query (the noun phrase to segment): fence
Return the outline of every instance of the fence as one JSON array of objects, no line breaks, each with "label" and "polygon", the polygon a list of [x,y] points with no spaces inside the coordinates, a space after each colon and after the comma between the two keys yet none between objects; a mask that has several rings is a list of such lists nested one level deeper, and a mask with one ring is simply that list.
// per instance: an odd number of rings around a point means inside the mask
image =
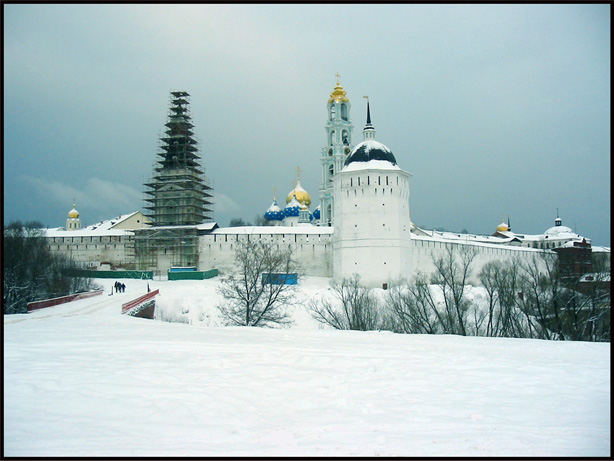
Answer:
[{"label": "fence", "polygon": [[44,300],[39,301],[31,302],[27,304],[27,309],[28,313],[32,311],[40,309],[54,306],[80,299],[88,298],[94,296],[100,295],[104,292],[101,289],[100,291],[86,292],[78,293],[55,298]]},{"label": "fence", "polygon": [[202,280],[212,278],[218,275],[218,269],[214,269],[206,271],[168,271],[168,280]]},{"label": "fence", "polygon": [[288,285],[296,285],[298,282],[298,273],[262,273],[262,284],[281,285],[283,284]]},{"label": "fence", "polygon": [[155,311],[155,296],[159,294],[159,289],[139,297],[122,305],[122,314],[126,314],[132,316],[144,318],[153,319]]},{"label": "fence", "polygon": [[146,279],[153,280],[153,271],[140,271],[136,270],[114,271],[107,271],[79,269],[70,272],[69,275],[76,277],[105,278],[139,279]]}]

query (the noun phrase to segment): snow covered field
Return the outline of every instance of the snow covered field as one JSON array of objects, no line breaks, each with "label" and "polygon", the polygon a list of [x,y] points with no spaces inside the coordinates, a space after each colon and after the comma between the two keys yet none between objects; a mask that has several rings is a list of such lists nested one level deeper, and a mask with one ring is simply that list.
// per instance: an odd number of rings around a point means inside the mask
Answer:
[{"label": "snow covered field", "polygon": [[[217,279],[203,281],[149,281],[152,290],[160,287],[159,306],[179,324],[121,316],[121,304],[146,292],[146,281],[126,280],[126,293],[107,296],[115,280],[97,280],[106,289],[103,295],[27,314],[4,317],[4,456],[213,456],[575,456],[610,456],[610,344],[448,336],[402,335],[385,332],[345,332],[321,328],[301,307],[295,307],[295,326],[289,329],[222,327],[215,308]],[[304,299],[327,289],[328,279],[306,278],[300,286]]]}]

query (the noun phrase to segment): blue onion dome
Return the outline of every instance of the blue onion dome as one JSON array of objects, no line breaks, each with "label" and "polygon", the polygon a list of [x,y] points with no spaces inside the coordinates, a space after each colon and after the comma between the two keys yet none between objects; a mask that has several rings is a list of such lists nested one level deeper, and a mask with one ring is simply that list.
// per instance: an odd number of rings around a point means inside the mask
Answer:
[{"label": "blue onion dome", "polygon": [[344,164],[344,167],[354,162],[368,162],[372,160],[377,160],[390,162],[392,165],[396,165],[396,160],[393,154],[389,148],[381,143],[372,139],[367,139],[356,146],[348,156]]},{"label": "blue onion dome", "polygon": [[321,215],[320,205],[318,205],[314,211],[312,215],[313,218],[317,220],[319,220]]},{"label": "blue onion dome", "polygon": [[274,200],[271,205],[267,210],[264,215],[265,219],[269,221],[280,221],[284,219],[284,214],[283,210],[279,207],[275,199]]},{"label": "blue onion dome", "polygon": [[298,217],[301,209],[301,203],[297,200],[296,196],[293,196],[292,200],[289,202],[284,211],[285,216],[288,217],[294,217],[294,216]]}]

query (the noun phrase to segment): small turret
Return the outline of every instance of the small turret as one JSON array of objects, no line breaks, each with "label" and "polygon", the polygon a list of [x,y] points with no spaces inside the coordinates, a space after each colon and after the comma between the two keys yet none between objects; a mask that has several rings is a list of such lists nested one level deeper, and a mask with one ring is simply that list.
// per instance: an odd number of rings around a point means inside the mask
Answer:
[{"label": "small turret", "polygon": [[68,218],[66,222],[66,230],[76,230],[81,228],[81,222],[79,218],[80,214],[76,209],[76,204],[73,198],[73,206],[72,210],[70,210],[68,214]]}]

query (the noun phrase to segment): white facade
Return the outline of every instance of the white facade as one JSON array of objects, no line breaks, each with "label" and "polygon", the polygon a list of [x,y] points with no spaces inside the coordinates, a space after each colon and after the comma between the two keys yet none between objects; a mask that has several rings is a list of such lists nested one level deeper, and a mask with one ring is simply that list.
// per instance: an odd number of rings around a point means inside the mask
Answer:
[{"label": "white facade", "polygon": [[347,167],[334,177],[334,204],[335,230],[333,244],[334,278],[338,280],[351,277],[355,273],[360,274],[362,283],[368,286],[380,287],[411,272],[411,233],[409,205],[409,182],[410,174],[391,164],[383,168],[368,168],[369,163],[378,161],[366,162],[364,169],[351,169]]},{"label": "white facade", "polygon": [[320,227],[311,225],[299,226],[251,226],[228,228],[217,228],[206,234],[199,237],[199,270],[218,269],[221,274],[226,273],[234,268],[234,251],[238,242],[250,239],[263,240],[279,247],[290,247],[294,258],[300,263],[302,275],[331,277],[333,272],[332,263],[332,239],[333,229],[329,227]]}]

